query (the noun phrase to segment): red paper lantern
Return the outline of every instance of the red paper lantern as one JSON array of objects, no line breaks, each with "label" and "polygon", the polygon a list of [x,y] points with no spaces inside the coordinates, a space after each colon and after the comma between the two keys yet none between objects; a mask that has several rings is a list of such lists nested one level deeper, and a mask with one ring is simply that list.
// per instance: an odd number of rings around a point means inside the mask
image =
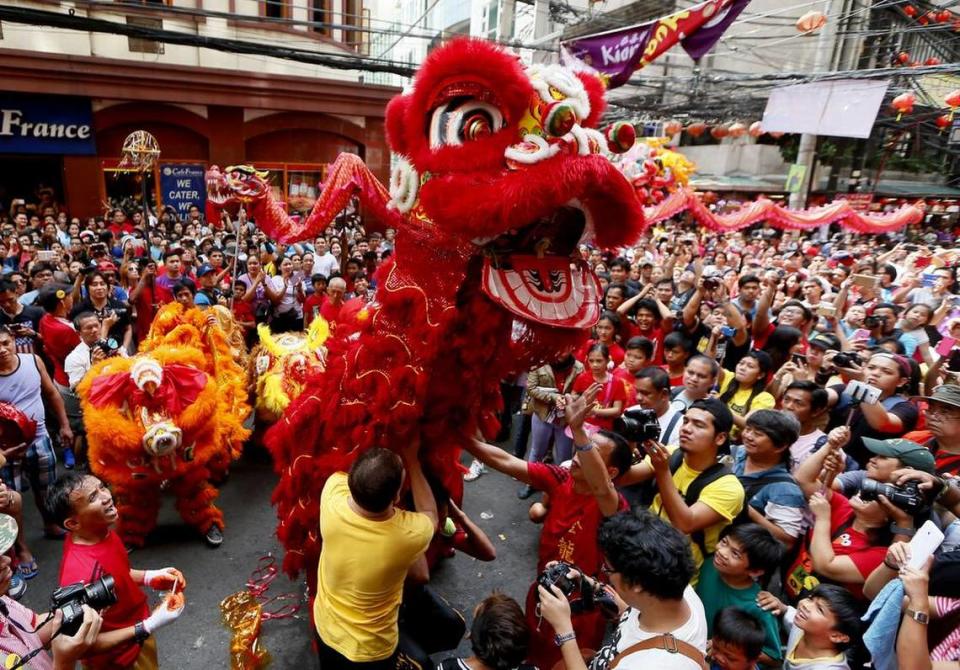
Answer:
[{"label": "red paper lantern", "polygon": [[960,107],[960,89],[956,89],[948,94],[944,98],[946,105],[951,108],[948,118],[952,121],[954,115],[957,107]]},{"label": "red paper lantern", "polygon": [[945,129],[951,125],[952,121],[949,116],[950,115],[945,114],[936,118],[934,122],[941,132]]},{"label": "red paper lantern", "polygon": [[910,56],[908,52],[898,52],[896,59],[897,63],[902,65],[908,63],[910,59]]},{"label": "red paper lantern", "polygon": [[935,66],[941,64],[941,60],[939,58],[933,57],[929,57],[924,63],[924,65],[929,66]]},{"label": "red paper lantern", "polygon": [[681,131],[683,127],[681,123],[675,120],[671,120],[663,123],[663,132],[665,136],[671,137],[675,135]]},{"label": "red paper lantern", "polygon": [[799,18],[796,23],[796,27],[799,32],[806,34],[811,34],[816,32],[826,24],[827,18],[823,12],[817,10],[808,12]]},{"label": "red paper lantern", "polygon": [[909,17],[913,18],[917,16],[918,12],[917,7],[910,5],[908,5],[903,8],[904,13]]},{"label": "red paper lantern", "polygon": [[696,122],[689,125],[685,129],[687,133],[693,137],[700,137],[706,132],[707,128],[706,124],[702,122]]},{"label": "red paper lantern", "polygon": [[730,134],[728,127],[724,125],[719,125],[714,127],[710,131],[711,135],[714,139],[721,140],[726,137]]},{"label": "red paper lantern", "polygon": [[921,16],[917,19],[917,20],[920,25],[927,26],[930,21],[930,14],[926,14]]},{"label": "red paper lantern", "polygon": [[907,114],[912,112],[916,101],[916,97],[914,93],[910,92],[906,92],[895,97],[891,104],[893,109],[898,112],[897,120],[899,121],[903,114]]},{"label": "red paper lantern", "polygon": [[763,133],[762,124],[760,121],[754,121],[749,127],[748,132],[750,136],[756,138],[760,137]]},{"label": "red paper lantern", "polygon": [[748,129],[747,126],[742,123],[737,122],[729,126],[728,131],[729,136],[733,138],[737,138],[742,137],[747,134]]},{"label": "red paper lantern", "polygon": [[937,21],[940,23],[946,23],[950,22],[953,16],[951,11],[947,9],[944,9],[937,13]]}]

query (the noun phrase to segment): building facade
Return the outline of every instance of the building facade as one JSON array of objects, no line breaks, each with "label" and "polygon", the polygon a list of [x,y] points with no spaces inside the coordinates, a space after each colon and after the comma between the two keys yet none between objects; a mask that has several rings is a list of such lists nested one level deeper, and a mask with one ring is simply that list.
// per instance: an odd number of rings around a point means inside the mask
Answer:
[{"label": "building facade", "polygon": [[[204,202],[202,174],[207,166],[247,163],[269,170],[277,195],[307,210],[329,163],[342,151],[360,155],[383,182],[389,177],[389,159],[384,130],[384,109],[397,89],[363,82],[360,73],[264,55],[236,54],[198,46],[167,43],[101,32],[85,32],[3,21],[0,50],[0,203],[50,188],[73,216],[92,216],[102,213],[107,203],[138,198],[139,176],[117,171],[124,139],[135,130],[146,130],[156,138],[161,152],[158,164],[147,176],[151,203],[184,208]],[[17,7],[63,12],[74,11],[92,19],[149,26],[198,36],[256,42],[342,57],[366,53],[368,19],[359,0],[171,0],[165,3],[57,2],[20,3]]]}]

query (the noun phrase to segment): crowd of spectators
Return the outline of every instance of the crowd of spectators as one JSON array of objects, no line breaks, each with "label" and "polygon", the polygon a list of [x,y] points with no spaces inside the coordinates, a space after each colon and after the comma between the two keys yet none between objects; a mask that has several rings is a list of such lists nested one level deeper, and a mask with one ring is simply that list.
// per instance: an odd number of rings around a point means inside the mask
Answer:
[{"label": "crowd of spectators", "polygon": [[[478,604],[470,631],[474,656],[441,662],[447,670],[508,670],[524,662],[542,668],[724,668],[946,668],[960,663],[960,520],[960,328],[954,235],[948,227],[920,226],[889,235],[861,236],[843,230],[788,232],[761,229],[721,235],[674,221],[652,227],[630,249],[580,249],[602,283],[603,314],[583,345],[504,384],[503,448],[477,440],[472,446],[466,495],[476,495],[487,467],[516,478],[541,542],[524,606],[499,593]],[[332,322],[346,303],[376,298],[375,270],[393,251],[395,231],[368,232],[352,214],[310,242],[286,246],[273,243],[242,215],[208,223],[197,209],[146,216],[117,209],[82,221],[53,206],[39,209],[16,199],[0,219],[0,398],[32,414],[41,427],[34,443],[4,450],[0,510],[22,523],[22,495],[32,487],[49,536],[70,533],[68,544],[112,543],[112,500],[95,479],[57,476],[57,464],[73,469],[84,461],[82,419],[74,389],[96,360],[135,352],[158,308],[167,302],[230,308],[252,345],[260,322],[276,331],[301,330],[319,316]],[[457,646],[466,625],[424,585],[437,561],[457,550],[490,561],[497,552],[481,530],[418,465],[417,444],[394,453],[375,449],[326,484],[320,532],[324,539],[314,617],[323,667],[393,668]],[[126,656],[147,647],[150,629],[173,621],[154,617],[139,596],[129,615],[116,622],[88,617]],[[10,550],[12,596],[40,569],[21,534]],[[929,539],[928,521],[945,536],[934,559],[921,554],[913,536]],[[130,576],[127,591],[174,573],[134,570],[110,554]],[[93,532],[71,518],[91,504],[100,516]],[[358,572],[353,557],[372,552],[391,557]],[[109,645],[95,634],[69,648],[101,651]],[[71,509],[71,495],[90,488],[92,498]]]}]

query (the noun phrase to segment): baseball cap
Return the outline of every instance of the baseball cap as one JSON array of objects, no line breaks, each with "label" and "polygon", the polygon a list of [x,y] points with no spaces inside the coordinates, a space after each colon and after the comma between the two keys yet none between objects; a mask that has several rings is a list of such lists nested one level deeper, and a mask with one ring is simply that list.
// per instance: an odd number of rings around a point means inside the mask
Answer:
[{"label": "baseball cap", "polygon": [[198,268],[196,275],[198,278],[215,271],[212,265],[205,263]]},{"label": "baseball cap", "polygon": [[825,350],[835,350],[839,351],[842,348],[838,337],[829,333],[825,333],[817,336],[809,341],[809,345]]},{"label": "baseball cap", "polygon": [[884,440],[863,437],[863,443],[871,452],[877,455],[897,458],[906,465],[915,469],[930,473],[935,472],[935,460],[933,454],[924,446],[912,441],[901,438]]},{"label": "baseball cap", "polygon": [[956,407],[960,407],[960,385],[952,384],[943,384],[935,389],[933,393],[929,396],[917,396],[913,399],[925,400],[929,402],[936,402],[949,405]]}]

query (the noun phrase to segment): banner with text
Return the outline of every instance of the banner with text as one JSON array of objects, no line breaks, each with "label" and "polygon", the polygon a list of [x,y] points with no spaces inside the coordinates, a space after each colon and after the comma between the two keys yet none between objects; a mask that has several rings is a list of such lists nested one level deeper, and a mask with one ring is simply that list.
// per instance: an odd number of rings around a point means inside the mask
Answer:
[{"label": "banner with text", "polygon": [[163,204],[175,208],[179,216],[186,214],[192,206],[197,206],[203,213],[205,209],[206,197],[205,166],[201,164],[179,164],[161,163],[159,167],[161,192]]},{"label": "banner with text", "polygon": [[9,93],[0,93],[0,154],[43,154],[92,155],[96,153],[93,130],[91,103],[89,99],[65,96],[39,95],[25,95]]},{"label": "banner with text", "polygon": [[585,37],[573,39],[562,44],[566,54],[582,61],[591,67],[610,77],[609,88],[625,85],[633,72],[647,65],[679,42],[692,59],[699,60],[712,48],[730,25],[751,0],[709,0],[695,6],[647,23]]}]

